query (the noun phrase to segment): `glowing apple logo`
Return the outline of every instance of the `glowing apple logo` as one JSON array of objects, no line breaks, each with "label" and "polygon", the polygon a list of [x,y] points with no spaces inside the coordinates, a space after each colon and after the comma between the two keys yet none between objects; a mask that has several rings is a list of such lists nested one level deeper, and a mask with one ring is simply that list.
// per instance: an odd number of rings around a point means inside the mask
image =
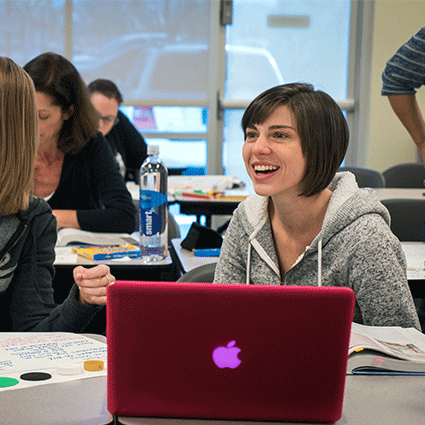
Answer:
[{"label": "glowing apple logo", "polygon": [[234,340],[228,343],[226,347],[222,346],[218,347],[213,351],[212,356],[214,363],[220,368],[229,368],[233,369],[238,367],[242,361],[238,358],[238,354],[241,350],[235,346],[236,341]]}]

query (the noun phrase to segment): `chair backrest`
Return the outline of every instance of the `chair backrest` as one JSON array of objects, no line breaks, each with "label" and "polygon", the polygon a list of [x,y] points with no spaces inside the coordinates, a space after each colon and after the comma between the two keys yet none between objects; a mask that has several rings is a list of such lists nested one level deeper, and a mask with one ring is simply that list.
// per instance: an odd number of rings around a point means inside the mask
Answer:
[{"label": "chair backrest", "polygon": [[385,187],[385,183],[383,175],[377,170],[369,169],[358,167],[342,167],[337,170],[340,171],[350,171],[355,175],[358,186],[361,187],[380,188]]},{"label": "chair backrest", "polygon": [[182,237],[181,236],[180,230],[178,225],[173,215],[168,211],[168,240],[169,244],[171,243],[171,239],[174,239]]},{"label": "chair backrest", "polygon": [[424,188],[425,172],[425,168],[424,164],[420,163],[401,163],[388,168],[382,173],[384,177],[385,181],[385,186],[391,188]]},{"label": "chair backrest", "polygon": [[208,263],[197,267],[189,271],[179,278],[176,282],[188,282],[211,283],[213,282],[216,264],[215,262],[211,263]]},{"label": "chair backrest", "polygon": [[389,211],[391,218],[391,231],[397,236],[400,241],[422,241],[422,236],[425,220],[425,199],[389,199],[380,201]]}]

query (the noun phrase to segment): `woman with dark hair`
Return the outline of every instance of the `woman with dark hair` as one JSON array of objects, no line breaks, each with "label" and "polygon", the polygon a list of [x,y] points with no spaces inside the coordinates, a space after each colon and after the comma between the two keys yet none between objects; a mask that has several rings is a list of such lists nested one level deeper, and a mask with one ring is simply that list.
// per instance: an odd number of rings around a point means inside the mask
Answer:
[{"label": "woman with dark hair", "polygon": [[34,192],[36,196],[46,199],[53,211],[59,227],[78,228],[88,231],[130,233],[134,231],[136,210],[108,143],[98,131],[99,117],[90,100],[87,88],[75,67],[66,58],[54,53],[44,53],[27,63],[24,68],[34,81],[39,119],[40,141],[34,175]]},{"label": "woman with dark hair", "polygon": [[243,114],[242,123],[245,140],[242,151],[246,168],[257,193],[241,203],[233,215],[224,240],[214,278],[214,282],[275,285],[326,286],[343,286],[352,288],[356,295],[354,321],[365,325],[414,327],[420,330],[418,318],[407,281],[405,257],[399,241],[392,233],[389,226],[389,214],[372,189],[359,189],[353,174],[348,172],[336,173],[344,158],[349,140],[348,126],[340,108],[331,97],[307,84],[288,84],[271,88],[254,99]]},{"label": "woman with dark hair", "polygon": [[49,207],[44,200],[33,196],[34,165],[37,153],[39,136],[37,107],[33,82],[26,72],[9,58],[0,57],[0,246],[0,331],[52,331],[81,332],[106,302],[106,287],[114,281],[108,266],[102,265],[87,269],[80,266],[75,268],[73,274],[75,282],[66,300],[60,305],[54,304],[52,283],[54,268],[56,232],[56,221]]}]

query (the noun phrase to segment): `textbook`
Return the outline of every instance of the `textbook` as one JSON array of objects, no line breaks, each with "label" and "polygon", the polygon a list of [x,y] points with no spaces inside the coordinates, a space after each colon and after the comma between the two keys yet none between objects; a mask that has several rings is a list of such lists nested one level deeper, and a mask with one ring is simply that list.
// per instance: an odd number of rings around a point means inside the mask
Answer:
[{"label": "textbook", "polygon": [[408,374],[421,375],[425,375],[425,335],[414,328],[388,327],[365,326],[353,322],[351,333],[348,355],[347,374],[380,374],[403,375]]},{"label": "textbook", "polygon": [[121,233],[113,233],[91,232],[78,229],[68,228],[59,228],[57,235],[57,239],[56,246],[77,245],[102,246],[117,246],[128,243],[138,245],[138,240],[134,238],[131,234]]},{"label": "textbook", "polygon": [[118,246],[96,247],[73,247],[72,252],[91,260],[102,260],[109,259],[126,257],[127,256],[133,258],[140,257],[140,252],[139,248],[134,245],[130,244],[123,244]]}]

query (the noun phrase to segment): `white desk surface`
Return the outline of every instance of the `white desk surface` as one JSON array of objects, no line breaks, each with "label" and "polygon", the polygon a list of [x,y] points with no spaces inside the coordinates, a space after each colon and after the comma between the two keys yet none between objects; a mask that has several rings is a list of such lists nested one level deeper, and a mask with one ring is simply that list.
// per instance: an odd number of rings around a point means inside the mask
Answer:
[{"label": "white desk surface", "polygon": [[[0,425],[56,425],[60,424],[77,425],[107,425],[113,419],[107,410],[107,389],[106,376],[95,378],[10,391],[0,392],[1,413],[0,418]],[[336,424],[341,425],[357,425],[361,424],[386,425],[399,424],[420,425],[425,424],[425,376],[360,376],[348,375],[346,379],[346,384],[342,417]],[[129,425],[221,425],[231,424],[252,425],[273,425],[278,423],[265,422],[182,419],[140,418],[120,417],[118,423]]]},{"label": "white desk surface", "polygon": [[[421,242],[402,242],[401,244],[407,260],[407,276],[408,280],[425,280],[425,244]],[[218,261],[218,257],[195,257],[193,253],[181,247],[180,242],[181,244],[182,239],[172,239],[171,243],[185,272],[187,272],[196,267],[209,263],[216,262]]]},{"label": "white desk surface", "polygon": [[425,188],[421,189],[391,188],[374,188],[380,200],[389,199],[425,199]]},{"label": "white desk surface", "polygon": [[[75,425],[105,425],[113,420],[106,407],[107,387],[106,376],[46,385],[0,392],[0,425],[56,425],[60,424]],[[105,337],[98,335],[88,335],[94,338],[104,341]]]},{"label": "white desk surface", "polygon": [[54,265],[78,265],[89,266],[102,264],[106,264],[110,266],[140,267],[141,266],[169,266],[172,262],[171,257],[167,256],[164,260],[156,263],[145,263],[144,260],[139,257],[133,258],[126,257],[106,260],[91,260],[78,255],[71,252],[71,247],[67,246],[63,247],[55,247],[55,252],[56,256]]},{"label": "white desk surface", "polygon": [[421,242],[401,242],[402,247],[404,252],[406,256],[407,264],[407,276],[408,280],[425,280],[425,244]]},{"label": "white desk surface", "polygon": [[172,245],[177,255],[182,267],[185,273],[192,269],[205,264],[210,263],[217,262],[220,257],[195,257],[192,251],[187,250],[182,248],[180,244],[182,240],[181,238],[171,240]]},{"label": "white desk surface", "polygon": [[[425,376],[347,376],[342,418],[336,424],[341,425],[362,425],[366,424],[381,425],[399,425],[403,424],[416,425],[425,425]],[[119,423],[127,425],[222,425],[230,424],[255,425],[282,425],[284,422],[262,422],[213,420],[146,418],[119,417]]]}]

